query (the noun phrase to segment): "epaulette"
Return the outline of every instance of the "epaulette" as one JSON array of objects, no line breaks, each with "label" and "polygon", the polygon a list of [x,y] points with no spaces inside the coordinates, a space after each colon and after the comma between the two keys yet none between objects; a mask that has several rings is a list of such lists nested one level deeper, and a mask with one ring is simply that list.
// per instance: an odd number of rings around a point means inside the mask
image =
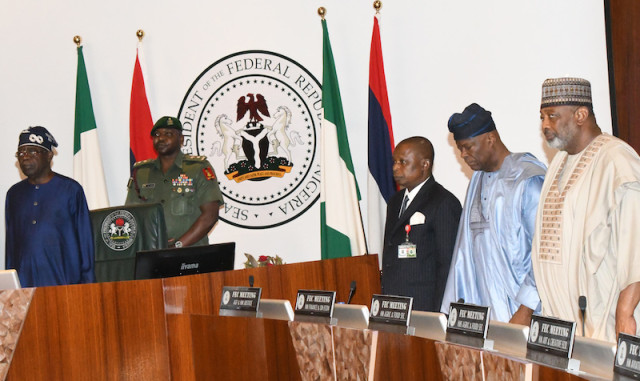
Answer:
[{"label": "epaulette", "polygon": [[155,159],[146,159],[148,160],[139,161],[134,164],[134,168],[137,168],[141,166],[149,164],[155,161]]},{"label": "epaulette", "polygon": [[198,156],[187,154],[185,154],[183,160],[193,161],[202,162],[206,160],[207,160],[206,156]]}]

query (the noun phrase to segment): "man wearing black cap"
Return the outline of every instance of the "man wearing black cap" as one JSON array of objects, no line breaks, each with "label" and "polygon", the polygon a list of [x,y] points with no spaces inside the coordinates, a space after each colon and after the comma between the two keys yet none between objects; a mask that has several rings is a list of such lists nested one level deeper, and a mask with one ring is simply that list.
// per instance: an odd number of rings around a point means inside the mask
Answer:
[{"label": "man wearing black cap", "polygon": [[52,135],[42,126],[28,128],[20,133],[18,149],[16,155],[21,171],[27,178],[12,186],[7,193],[5,214],[6,222],[6,269],[17,269],[22,287],[34,287],[95,282],[94,267],[94,247],[87,203],[81,185],[74,180],[53,172],[50,165],[53,157],[52,147],[59,146]]},{"label": "man wearing black cap", "polygon": [[501,140],[490,112],[473,102],[461,113],[452,114],[447,126],[453,134],[462,158],[474,172],[467,193],[453,258],[441,311],[448,313],[450,303],[462,299],[469,303],[491,307],[491,319],[528,325],[531,313],[539,307],[539,297],[536,289],[531,266],[531,242],[541,186],[544,180],[545,166],[529,153],[511,153]]},{"label": "man wearing black cap", "polygon": [[434,153],[432,143],[424,137],[411,137],[399,143],[393,151],[393,175],[397,184],[404,188],[392,196],[387,207],[382,265],[382,291],[386,294],[408,296],[413,297],[413,309],[436,312],[441,302],[461,211],[461,205],[457,198],[436,181],[432,175]]},{"label": "man wearing black cap", "polygon": [[[615,342],[617,333],[639,334],[640,269],[637,252],[640,247],[640,235],[637,228],[637,218],[640,207],[640,159],[634,149],[621,140],[601,131],[596,122],[592,107],[591,88],[589,81],[579,78],[554,78],[545,80],[542,86],[542,97],[540,109],[541,128],[549,146],[560,150],[552,160],[542,190],[532,251],[533,268],[542,304],[542,314],[577,322],[578,334],[582,333],[583,316],[585,336]],[[586,306],[578,301],[586,298]]]},{"label": "man wearing black cap", "polygon": [[217,221],[219,209],[224,203],[213,168],[204,156],[195,156],[183,154],[180,149],[183,143],[182,126],[177,118],[166,116],[159,119],[152,128],[151,133],[154,148],[158,155],[156,159],[147,160],[135,163],[132,177],[129,182],[126,204],[159,203],[163,205],[170,247],[177,247],[208,244],[208,233]]}]

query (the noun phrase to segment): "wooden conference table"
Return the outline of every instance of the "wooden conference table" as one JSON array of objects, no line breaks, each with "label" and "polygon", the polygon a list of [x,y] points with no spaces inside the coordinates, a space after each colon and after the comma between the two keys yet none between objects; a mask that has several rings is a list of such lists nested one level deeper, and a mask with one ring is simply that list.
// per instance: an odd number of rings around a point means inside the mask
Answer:
[{"label": "wooden conference table", "polygon": [[253,276],[255,287],[262,287],[262,298],[287,299],[293,303],[298,289],[336,290],[336,301],[347,301],[351,282],[355,280],[358,286],[351,303],[369,305],[372,294],[381,292],[377,255],[363,256],[153,280],[129,281],[0,291],[0,379],[6,375],[8,380],[283,380],[299,380],[320,371],[334,372],[340,380],[358,376],[376,380],[432,380],[451,379],[458,370],[465,372],[463,379],[510,374],[534,380],[579,380],[579,376],[494,353],[417,337],[367,330],[356,330],[325,325],[264,319],[217,316],[223,286],[249,286],[249,276]]}]

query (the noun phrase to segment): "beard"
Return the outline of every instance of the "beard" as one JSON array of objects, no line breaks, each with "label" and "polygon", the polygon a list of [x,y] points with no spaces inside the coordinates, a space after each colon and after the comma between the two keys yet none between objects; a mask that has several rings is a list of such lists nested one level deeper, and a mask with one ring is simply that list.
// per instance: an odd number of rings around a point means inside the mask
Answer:
[{"label": "beard", "polygon": [[550,140],[546,140],[547,145],[552,148],[559,150],[563,150],[567,147],[567,142],[562,139],[558,136],[555,136],[554,138]]},{"label": "beard", "polygon": [[569,144],[574,138],[577,132],[577,129],[570,129],[568,125],[566,125],[558,129],[556,134],[550,139],[545,139],[549,147],[559,150],[565,150]]}]

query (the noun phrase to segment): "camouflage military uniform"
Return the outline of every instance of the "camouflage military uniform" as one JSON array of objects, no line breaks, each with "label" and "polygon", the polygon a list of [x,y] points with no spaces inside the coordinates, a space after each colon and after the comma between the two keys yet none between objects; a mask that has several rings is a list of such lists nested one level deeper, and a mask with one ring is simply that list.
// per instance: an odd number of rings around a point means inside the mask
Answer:
[{"label": "camouflage military uniform", "polygon": [[[220,205],[224,203],[213,168],[204,156],[191,156],[179,152],[172,167],[163,175],[159,160],[152,159],[134,163],[134,175],[129,181],[126,205],[149,203],[161,203],[163,206],[167,229],[169,239],[178,240],[193,224],[201,214],[200,206],[211,201],[217,201]],[[192,245],[208,245],[208,237],[206,236]]]}]

